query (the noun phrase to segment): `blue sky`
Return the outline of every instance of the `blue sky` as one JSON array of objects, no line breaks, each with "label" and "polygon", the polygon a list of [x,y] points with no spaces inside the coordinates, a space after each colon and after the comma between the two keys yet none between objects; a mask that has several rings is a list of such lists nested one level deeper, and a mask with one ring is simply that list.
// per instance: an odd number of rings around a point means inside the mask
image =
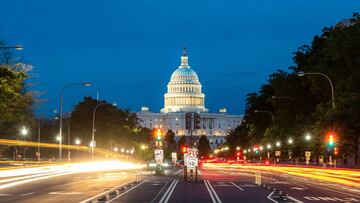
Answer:
[{"label": "blue sky", "polygon": [[246,93],[257,91],[266,80],[267,76],[278,69],[285,69],[292,65],[292,53],[303,44],[309,44],[313,36],[320,33],[323,27],[332,25],[360,10],[360,0],[281,0],[187,1],[152,0],[144,1],[128,0],[84,1],[12,0],[1,1],[0,24],[0,40],[6,40],[8,44],[21,44],[26,48],[22,53],[25,62],[32,64],[34,68],[30,81],[32,89],[42,92],[41,98],[48,101],[44,104],[39,106],[38,113],[58,109],[59,91],[66,83],[88,81],[92,82],[93,86],[89,88],[75,87],[66,91],[64,98],[64,111],[70,111],[83,96],[96,96],[96,91],[100,92],[100,98],[112,102],[117,102],[118,106],[136,111],[142,106],[149,106],[153,112],[158,112],[163,105],[163,95],[172,72],[178,67],[183,46],[187,46],[190,66],[198,73],[203,86],[203,91],[206,95],[206,107],[213,111],[225,106],[232,113],[244,113]]}]

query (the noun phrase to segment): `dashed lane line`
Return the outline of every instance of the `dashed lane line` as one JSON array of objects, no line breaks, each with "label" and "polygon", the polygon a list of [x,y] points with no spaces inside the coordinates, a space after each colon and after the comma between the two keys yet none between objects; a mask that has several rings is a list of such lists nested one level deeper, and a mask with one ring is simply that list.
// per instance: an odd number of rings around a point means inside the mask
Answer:
[{"label": "dashed lane line", "polygon": [[293,197],[289,196],[287,198],[294,201],[296,203],[305,203]]},{"label": "dashed lane line", "polygon": [[229,182],[241,191],[243,191],[245,190],[234,183],[233,182]]}]

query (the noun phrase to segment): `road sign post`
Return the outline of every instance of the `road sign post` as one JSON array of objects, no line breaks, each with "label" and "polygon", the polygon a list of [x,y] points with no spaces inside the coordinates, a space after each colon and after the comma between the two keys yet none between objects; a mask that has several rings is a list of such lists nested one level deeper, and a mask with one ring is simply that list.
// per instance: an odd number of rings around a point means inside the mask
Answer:
[{"label": "road sign post", "polygon": [[158,175],[163,174],[163,169],[162,165],[164,156],[163,154],[163,150],[161,149],[155,149],[154,153],[155,157],[156,167],[156,174]]},{"label": "road sign post", "polygon": [[187,180],[189,179],[197,181],[198,177],[197,176],[198,164],[198,160],[197,156],[198,154],[198,150],[195,148],[188,148],[186,151],[188,152],[184,154],[184,179]]}]

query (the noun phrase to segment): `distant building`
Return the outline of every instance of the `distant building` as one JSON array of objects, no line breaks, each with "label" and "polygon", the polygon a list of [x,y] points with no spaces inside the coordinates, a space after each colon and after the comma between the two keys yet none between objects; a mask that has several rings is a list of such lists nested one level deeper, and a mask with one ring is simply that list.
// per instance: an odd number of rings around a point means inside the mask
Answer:
[{"label": "distant building", "polygon": [[[196,73],[188,64],[188,58],[185,48],[183,54],[181,57],[181,65],[173,73],[167,87],[167,92],[164,96],[164,108],[158,113],[151,112],[148,107],[142,107],[140,112],[136,114],[141,120],[140,124],[142,127],[153,128],[161,128],[166,132],[169,128],[176,134],[177,138],[184,135],[188,136],[192,135],[198,137],[201,135],[206,135],[212,147],[216,146],[223,143],[227,134],[241,123],[243,116],[227,114],[226,108],[219,109],[219,113],[210,113],[208,109],[205,106],[205,95],[202,91],[202,86]],[[200,116],[200,128],[192,131],[186,129],[186,120],[185,116],[187,112],[197,112]]]}]

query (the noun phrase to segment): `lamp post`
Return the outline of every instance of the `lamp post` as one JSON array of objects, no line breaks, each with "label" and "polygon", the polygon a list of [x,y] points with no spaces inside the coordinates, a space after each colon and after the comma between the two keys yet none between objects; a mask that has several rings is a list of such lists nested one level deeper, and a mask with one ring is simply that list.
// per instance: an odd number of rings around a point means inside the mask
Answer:
[{"label": "lamp post", "polygon": [[[98,104],[97,104],[93,110],[92,127],[92,137],[90,147],[91,145],[91,152],[92,160],[94,156],[95,140],[95,124],[96,110],[101,106],[106,104],[108,103],[100,103]],[[113,102],[113,106],[115,106],[118,104],[114,103]]]},{"label": "lamp post", "polygon": [[274,115],[269,111],[256,110],[258,109],[254,110],[254,113],[266,113],[270,115],[272,119],[273,123],[275,120],[275,119]]},{"label": "lamp post", "polygon": [[310,75],[319,75],[327,79],[330,85],[331,89],[332,99],[331,97],[332,101],[332,108],[335,108],[335,103],[334,96],[335,98],[334,93],[334,89],[333,84],[331,80],[326,74],[318,72],[309,72],[299,71],[298,74],[298,76],[303,77],[301,76]]},{"label": "lamp post", "polygon": [[[62,111],[63,95],[64,91],[68,88],[72,86],[82,85],[87,86],[91,86],[91,83],[87,82],[83,83],[70,83],[64,86],[61,91],[60,94],[60,113],[59,118],[60,116],[59,136],[62,137],[62,121],[63,115]],[[59,160],[61,163],[62,159],[62,139],[60,139],[59,144]]]},{"label": "lamp post", "polygon": [[[22,128],[20,132],[23,139],[24,140],[25,140],[25,136],[29,135],[28,134],[28,132],[27,128],[23,127]],[[24,146],[23,151],[24,149],[23,154],[23,158],[25,161],[25,153],[26,149]]]}]

